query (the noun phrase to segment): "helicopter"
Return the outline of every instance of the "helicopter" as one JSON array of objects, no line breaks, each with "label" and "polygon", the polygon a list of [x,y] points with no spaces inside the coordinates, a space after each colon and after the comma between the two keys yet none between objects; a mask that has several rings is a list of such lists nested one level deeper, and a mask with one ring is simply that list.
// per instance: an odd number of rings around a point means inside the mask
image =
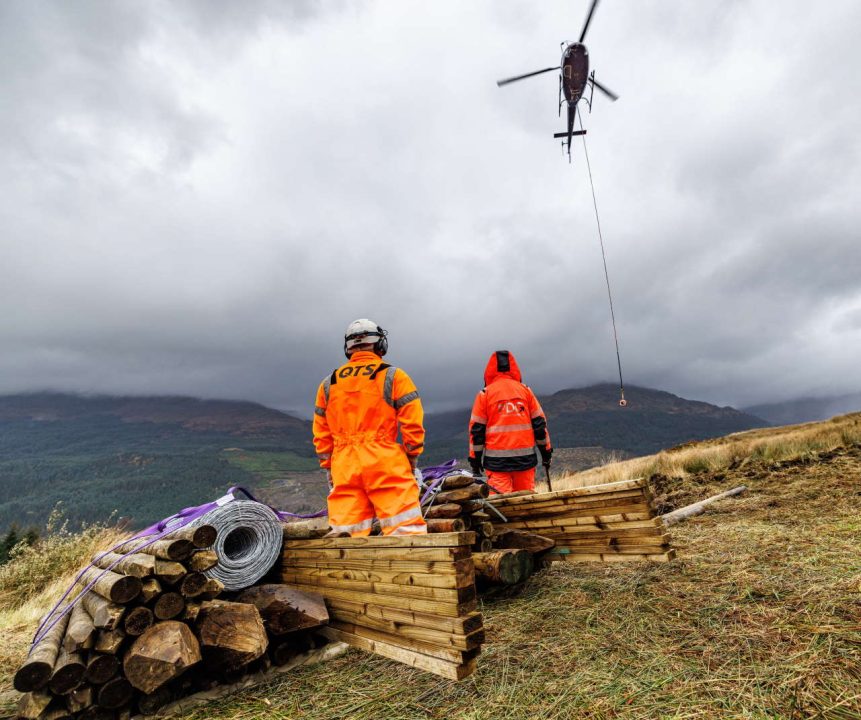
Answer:
[{"label": "helicopter", "polygon": [[497,81],[497,86],[502,87],[512,83],[549,72],[560,71],[559,80],[559,116],[563,103],[563,94],[567,107],[567,132],[554,133],[554,138],[564,138],[562,147],[567,147],[569,162],[571,158],[571,141],[573,136],[586,134],[586,129],[574,130],[578,102],[584,98],[585,91],[589,89],[589,96],[586,100],[591,113],[592,101],[595,87],[615,102],[619,96],[597,81],[594,70],[590,73],[588,48],[583,43],[599,0],[592,0],[591,5],[578,41],[573,43],[561,43],[564,48],[560,65]]}]

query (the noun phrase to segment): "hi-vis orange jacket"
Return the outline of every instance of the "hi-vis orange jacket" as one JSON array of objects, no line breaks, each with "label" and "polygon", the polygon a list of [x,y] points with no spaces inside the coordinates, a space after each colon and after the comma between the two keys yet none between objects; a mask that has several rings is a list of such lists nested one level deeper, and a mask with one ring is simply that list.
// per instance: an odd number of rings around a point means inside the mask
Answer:
[{"label": "hi-vis orange jacket", "polygon": [[[419,505],[418,490],[409,461],[422,452],[424,443],[423,410],[416,387],[404,371],[384,363],[381,357],[370,351],[353,352],[349,361],[323,380],[317,391],[313,429],[315,447],[322,467],[331,469],[333,488],[328,499],[330,524],[334,530],[358,536],[369,534],[374,517],[378,517],[383,532],[399,534],[426,532]],[[403,444],[397,442],[399,428]]]},{"label": "hi-vis orange jacket", "polygon": [[485,388],[478,393],[474,404],[470,421],[470,458],[483,458],[483,466],[489,470],[507,472],[530,469],[537,465],[536,445],[548,449],[552,447],[544,413],[533,391],[521,382],[521,373],[513,355],[507,351],[498,351],[490,357],[484,373]]}]

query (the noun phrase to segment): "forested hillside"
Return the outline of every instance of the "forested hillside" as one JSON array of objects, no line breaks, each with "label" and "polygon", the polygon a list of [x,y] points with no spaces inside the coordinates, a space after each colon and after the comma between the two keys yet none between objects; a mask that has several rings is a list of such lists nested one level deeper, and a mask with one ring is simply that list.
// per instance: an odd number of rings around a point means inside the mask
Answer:
[{"label": "forested hillside", "polygon": [[[137,527],[223,493],[232,484],[246,485],[289,510],[301,512],[319,509],[327,491],[313,451],[310,422],[255,403],[172,397],[95,397],[41,393],[0,397],[0,533],[15,523],[22,529],[41,526],[56,503],[62,501],[72,527],[108,517],[114,511]],[[608,455],[645,454],[691,440],[708,438],[767,424],[761,420],[734,410],[686,400],[665,392],[639,388],[628,388],[629,407],[619,408],[617,389],[610,385],[563,391],[542,398],[556,448],[588,448],[588,452],[573,453],[579,459],[565,466],[577,469],[599,462]],[[425,464],[466,456],[468,409],[426,416],[427,438]]]}]

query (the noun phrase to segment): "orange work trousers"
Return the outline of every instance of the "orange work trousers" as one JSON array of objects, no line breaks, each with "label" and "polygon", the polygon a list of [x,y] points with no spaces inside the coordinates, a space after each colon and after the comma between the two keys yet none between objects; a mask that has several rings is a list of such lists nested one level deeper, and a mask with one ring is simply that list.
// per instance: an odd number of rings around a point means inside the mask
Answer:
[{"label": "orange work trousers", "polygon": [[350,442],[339,442],[336,438],[331,467],[333,487],[328,497],[329,522],[335,532],[348,532],[353,538],[370,535],[374,518],[378,518],[383,535],[423,534],[428,530],[421,513],[418,488],[407,456],[400,445],[389,440],[360,438]]},{"label": "orange work trousers", "polygon": [[499,493],[505,493],[528,490],[534,490],[535,486],[535,467],[527,470],[506,472],[494,471],[485,469],[486,474],[489,485]]}]

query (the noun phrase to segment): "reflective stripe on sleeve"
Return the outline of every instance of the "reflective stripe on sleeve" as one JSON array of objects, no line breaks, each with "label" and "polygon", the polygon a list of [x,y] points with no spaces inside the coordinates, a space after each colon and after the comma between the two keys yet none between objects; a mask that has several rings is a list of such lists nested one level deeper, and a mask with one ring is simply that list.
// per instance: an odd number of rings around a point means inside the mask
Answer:
[{"label": "reflective stripe on sleeve", "polygon": [[394,403],[394,408],[399,409],[411,402],[419,398],[419,394],[417,390],[412,392],[408,393],[397,399]]},{"label": "reflective stripe on sleeve", "polygon": [[470,422],[477,423],[486,424],[487,422],[487,418],[478,416],[476,415],[471,415],[470,420]]},{"label": "reflective stripe on sleeve", "polygon": [[358,523],[347,525],[339,525],[331,524],[332,531],[349,533],[358,532],[372,528],[373,518],[371,518]]},{"label": "reflective stripe on sleeve", "polygon": [[420,507],[415,507],[387,518],[379,518],[381,528],[387,527],[391,527],[412,519],[419,519],[422,517]]},{"label": "reflective stripe on sleeve", "polygon": [[418,450],[422,449],[425,445],[422,443],[413,444],[411,443],[405,443],[405,448],[409,453],[413,453]]},{"label": "reflective stripe on sleeve", "polygon": [[494,433],[498,433],[522,431],[530,431],[533,429],[531,424],[513,424],[511,425],[504,425],[488,426],[486,430],[487,434]]},{"label": "reflective stripe on sleeve", "polygon": [[393,388],[395,375],[397,368],[393,367],[387,368],[385,375],[383,393],[384,399],[387,404],[394,407]]},{"label": "reflective stripe on sleeve", "polygon": [[532,413],[531,418],[533,419],[539,417],[544,417],[544,415],[542,411],[541,410],[537,410]]},{"label": "reflective stripe on sleeve", "polygon": [[523,448],[507,449],[492,449],[488,448],[485,452],[485,457],[517,457],[531,455],[535,453],[535,445]]},{"label": "reflective stripe on sleeve", "polygon": [[470,447],[469,445],[471,451],[483,451],[484,449],[484,445],[475,445],[471,443],[470,442]]},{"label": "reflective stripe on sleeve", "polygon": [[315,410],[314,411],[316,415],[323,417],[325,417],[326,413],[326,409],[322,407],[318,406],[315,406]]}]

